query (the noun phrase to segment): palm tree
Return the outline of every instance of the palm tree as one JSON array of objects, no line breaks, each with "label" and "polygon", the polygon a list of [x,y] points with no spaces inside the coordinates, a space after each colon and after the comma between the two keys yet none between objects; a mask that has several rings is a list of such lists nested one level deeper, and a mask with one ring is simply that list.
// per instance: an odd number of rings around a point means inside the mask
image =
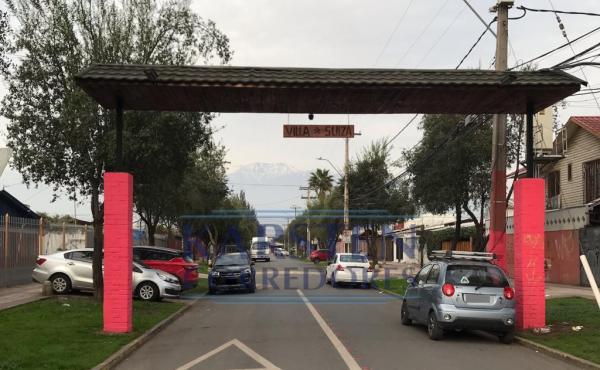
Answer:
[{"label": "palm tree", "polygon": [[317,169],[316,171],[311,173],[309,179],[309,186],[316,191],[319,201],[322,205],[324,203],[326,194],[331,191],[333,187],[333,177],[327,169]]}]

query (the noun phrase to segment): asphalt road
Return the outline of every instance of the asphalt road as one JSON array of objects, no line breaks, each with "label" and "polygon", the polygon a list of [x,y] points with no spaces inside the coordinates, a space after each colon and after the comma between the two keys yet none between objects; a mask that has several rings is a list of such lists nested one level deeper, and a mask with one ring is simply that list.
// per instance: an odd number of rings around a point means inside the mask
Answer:
[{"label": "asphalt road", "polygon": [[255,294],[235,293],[204,297],[182,316],[139,349],[121,364],[117,369],[208,369],[212,370],[243,369],[463,369],[577,369],[571,365],[518,345],[503,345],[494,337],[483,333],[467,332],[446,335],[443,341],[434,342],[428,339],[425,328],[420,326],[402,327],[399,316],[401,301],[373,289],[349,288],[335,288],[320,283],[321,277],[315,270],[302,271],[313,265],[293,259],[257,263],[257,276],[258,288]]}]

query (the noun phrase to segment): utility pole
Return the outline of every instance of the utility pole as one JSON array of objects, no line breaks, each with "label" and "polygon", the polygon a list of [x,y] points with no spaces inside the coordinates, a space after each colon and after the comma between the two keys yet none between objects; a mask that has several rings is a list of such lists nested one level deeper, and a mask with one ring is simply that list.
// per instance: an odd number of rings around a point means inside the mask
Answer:
[{"label": "utility pole", "polygon": [[347,254],[349,251],[349,244],[347,240],[347,236],[350,225],[349,224],[349,193],[348,184],[349,162],[349,138],[345,138],[345,150],[344,173],[344,213],[343,217],[344,227],[344,250]]},{"label": "utility pole", "polygon": [[[505,269],[506,263],[505,257],[506,251],[506,138],[506,128],[507,118],[506,114],[495,114],[493,118],[492,157],[492,185],[490,203],[490,236],[488,241],[487,250],[495,253],[498,257],[498,264]],[[515,1],[512,0],[498,0],[496,5],[490,10],[497,12],[497,34],[495,71],[504,71],[507,69],[508,31],[508,11]]]},{"label": "utility pole", "polygon": [[[288,237],[288,252],[290,252],[290,246],[291,242],[289,238],[290,238],[290,233],[289,229],[290,225],[289,218],[288,220],[288,233],[287,231]],[[292,205],[290,208],[294,210],[294,220],[296,219],[297,215],[297,211],[300,207],[296,205]],[[298,251],[296,243],[297,240],[293,240],[295,241],[295,251],[296,255]]]},{"label": "utility pole", "polygon": [[303,195],[302,199],[306,199],[307,201],[306,210],[307,208],[307,251],[306,249],[307,255],[311,248],[310,223],[310,210],[311,192],[310,194],[311,189],[310,185],[306,187],[300,187],[300,190],[305,190],[307,191],[307,195],[305,198]]}]

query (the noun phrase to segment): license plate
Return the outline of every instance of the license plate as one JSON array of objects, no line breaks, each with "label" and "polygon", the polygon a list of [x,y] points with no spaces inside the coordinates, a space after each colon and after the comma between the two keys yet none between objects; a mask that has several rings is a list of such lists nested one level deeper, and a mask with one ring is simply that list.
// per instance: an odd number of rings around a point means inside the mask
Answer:
[{"label": "license plate", "polygon": [[490,302],[490,298],[492,298],[488,295],[477,294],[473,294],[465,293],[463,296],[464,301],[468,303],[482,303],[489,304]]}]

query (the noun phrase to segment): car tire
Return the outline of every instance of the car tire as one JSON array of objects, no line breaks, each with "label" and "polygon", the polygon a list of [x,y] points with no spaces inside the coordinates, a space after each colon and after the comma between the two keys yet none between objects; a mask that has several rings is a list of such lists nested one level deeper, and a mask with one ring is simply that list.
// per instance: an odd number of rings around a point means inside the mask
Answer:
[{"label": "car tire", "polygon": [[412,324],[412,319],[410,319],[408,309],[406,300],[403,300],[401,308],[401,321],[402,325],[409,326]]},{"label": "car tire", "polygon": [[158,301],[160,298],[160,292],[158,288],[155,283],[149,282],[141,282],[136,289],[136,296],[145,301]]},{"label": "car tire", "polygon": [[435,341],[439,340],[443,338],[443,330],[440,326],[437,320],[433,311],[430,311],[427,326],[428,334],[430,339]]},{"label": "car tire", "polygon": [[57,273],[52,276],[50,280],[53,292],[56,294],[66,294],[70,292],[72,288],[72,284],[70,278],[66,275],[61,273]]},{"label": "car tire", "polygon": [[331,275],[331,286],[335,288],[339,286],[339,285],[335,280],[335,275],[333,272]]},{"label": "car tire", "polygon": [[270,258],[268,258],[267,257],[266,262],[270,262]]},{"label": "car tire", "polygon": [[514,336],[514,331],[506,331],[508,332],[504,332],[498,335],[500,342],[504,344],[511,344],[514,340],[515,334]]},{"label": "car tire", "polygon": [[210,295],[215,295],[216,293],[216,289],[214,288],[209,288],[208,293]]}]

